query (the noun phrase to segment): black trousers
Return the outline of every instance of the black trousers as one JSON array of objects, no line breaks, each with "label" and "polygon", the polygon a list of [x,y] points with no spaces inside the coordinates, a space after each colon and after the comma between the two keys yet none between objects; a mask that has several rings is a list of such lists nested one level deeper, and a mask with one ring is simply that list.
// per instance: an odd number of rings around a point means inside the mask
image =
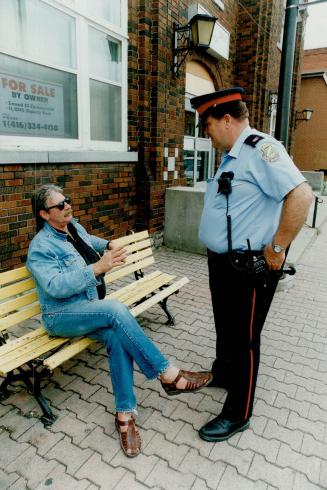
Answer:
[{"label": "black trousers", "polygon": [[216,358],[212,367],[214,382],[228,390],[227,397],[223,407],[222,414],[225,418],[236,421],[248,419],[252,414],[253,404],[260,358],[260,335],[274,295],[280,276],[274,272],[269,272],[265,283],[254,285],[253,281],[243,272],[236,270],[232,267],[228,254],[218,254],[208,251],[209,281],[217,336],[216,345]]}]

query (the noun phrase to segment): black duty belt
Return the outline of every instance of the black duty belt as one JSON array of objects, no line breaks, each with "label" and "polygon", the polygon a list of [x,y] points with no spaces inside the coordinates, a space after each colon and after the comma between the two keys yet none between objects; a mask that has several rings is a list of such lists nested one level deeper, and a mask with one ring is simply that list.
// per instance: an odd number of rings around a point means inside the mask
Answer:
[{"label": "black duty belt", "polygon": [[[242,261],[250,256],[252,257],[255,256],[262,255],[263,251],[261,250],[245,250],[234,249],[232,252],[233,257]],[[229,258],[229,254],[228,252],[224,253],[219,253],[212,251],[209,249],[207,249],[207,253],[208,257],[210,257],[220,259]]]}]

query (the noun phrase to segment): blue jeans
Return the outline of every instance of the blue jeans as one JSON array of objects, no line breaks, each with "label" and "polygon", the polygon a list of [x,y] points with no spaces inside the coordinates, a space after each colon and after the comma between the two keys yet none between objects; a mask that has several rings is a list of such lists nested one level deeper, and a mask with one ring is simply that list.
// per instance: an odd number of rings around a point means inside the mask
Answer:
[{"label": "blue jeans", "polygon": [[105,345],[108,353],[112,384],[115,397],[116,411],[121,412],[136,411],[136,399],[133,389],[133,360],[137,363],[142,373],[149,379],[153,379],[159,376],[170,364],[155,345],[145,334],[126,306],[116,300],[81,301],[78,305],[73,305],[67,310],[43,315],[45,326],[50,335],[66,337],[73,337],[86,336],[99,341]]}]

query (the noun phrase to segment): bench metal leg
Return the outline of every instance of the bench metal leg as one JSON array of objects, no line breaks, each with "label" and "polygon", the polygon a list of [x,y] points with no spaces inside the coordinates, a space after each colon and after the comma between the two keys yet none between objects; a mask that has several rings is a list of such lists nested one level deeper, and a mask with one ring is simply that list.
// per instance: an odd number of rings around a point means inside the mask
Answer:
[{"label": "bench metal leg", "polygon": [[9,373],[0,385],[0,402],[6,399],[13,393],[7,389],[9,385],[16,381],[23,381],[29,393],[31,393],[42,410],[42,414],[41,420],[45,427],[52,425],[57,418],[52,412],[50,407],[47,401],[41,393],[41,382],[44,377],[48,377],[50,373],[44,369],[38,372],[33,364],[31,368],[27,372],[22,368],[18,368],[16,373],[13,371]]},{"label": "bench metal leg", "polygon": [[0,401],[2,401],[6,399],[12,394],[7,388],[12,382],[17,380],[21,380],[21,377],[17,375],[13,374],[13,372],[10,372],[2,382],[0,386]]},{"label": "bench metal leg", "polygon": [[43,415],[41,418],[41,420],[45,428],[46,427],[51,426],[57,418],[53,413],[47,401],[44,397],[41,392],[41,380],[48,375],[48,371],[44,369],[40,372],[33,372],[32,393],[35,399],[39,405],[42,411]]},{"label": "bench metal leg", "polygon": [[9,337],[7,332],[5,331],[0,334],[0,346],[5,345],[8,338]]},{"label": "bench metal leg", "polygon": [[168,322],[167,320],[166,325],[175,326],[175,319],[173,315],[170,312],[167,306],[167,302],[168,298],[164,298],[163,300],[158,303],[168,317]]},{"label": "bench metal leg", "polygon": [[[169,298],[169,296],[158,302],[159,305],[163,310],[167,316],[168,320],[167,319],[166,325],[175,326],[175,319],[174,317],[169,310],[167,306],[167,302]],[[144,273],[141,269],[138,271],[134,271],[135,279],[137,280],[144,277]],[[143,298],[142,298],[137,302],[134,304],[136,305],[140,304],[149,297],[151,297],[155,295],[155,293],[153,292]],[[168,288],[168,284],[160,287],[159,286],[159,290],[164,290],[167,286]],[[179,290],[178,290],[171,294],[178,294]]]}]

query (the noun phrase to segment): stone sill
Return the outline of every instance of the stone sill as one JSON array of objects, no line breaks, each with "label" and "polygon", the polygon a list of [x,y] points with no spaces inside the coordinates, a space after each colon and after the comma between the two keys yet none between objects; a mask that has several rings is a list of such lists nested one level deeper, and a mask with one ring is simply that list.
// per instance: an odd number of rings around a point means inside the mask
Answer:
[{"label": "stone sill", "polygon": [[49,163],[53,164],[68,163],[111,162],[115,163],[120,162],[138,162],[138,152],[114,151],[43,151],[3,150],[0,153],[0,164],[45,164]]}]

